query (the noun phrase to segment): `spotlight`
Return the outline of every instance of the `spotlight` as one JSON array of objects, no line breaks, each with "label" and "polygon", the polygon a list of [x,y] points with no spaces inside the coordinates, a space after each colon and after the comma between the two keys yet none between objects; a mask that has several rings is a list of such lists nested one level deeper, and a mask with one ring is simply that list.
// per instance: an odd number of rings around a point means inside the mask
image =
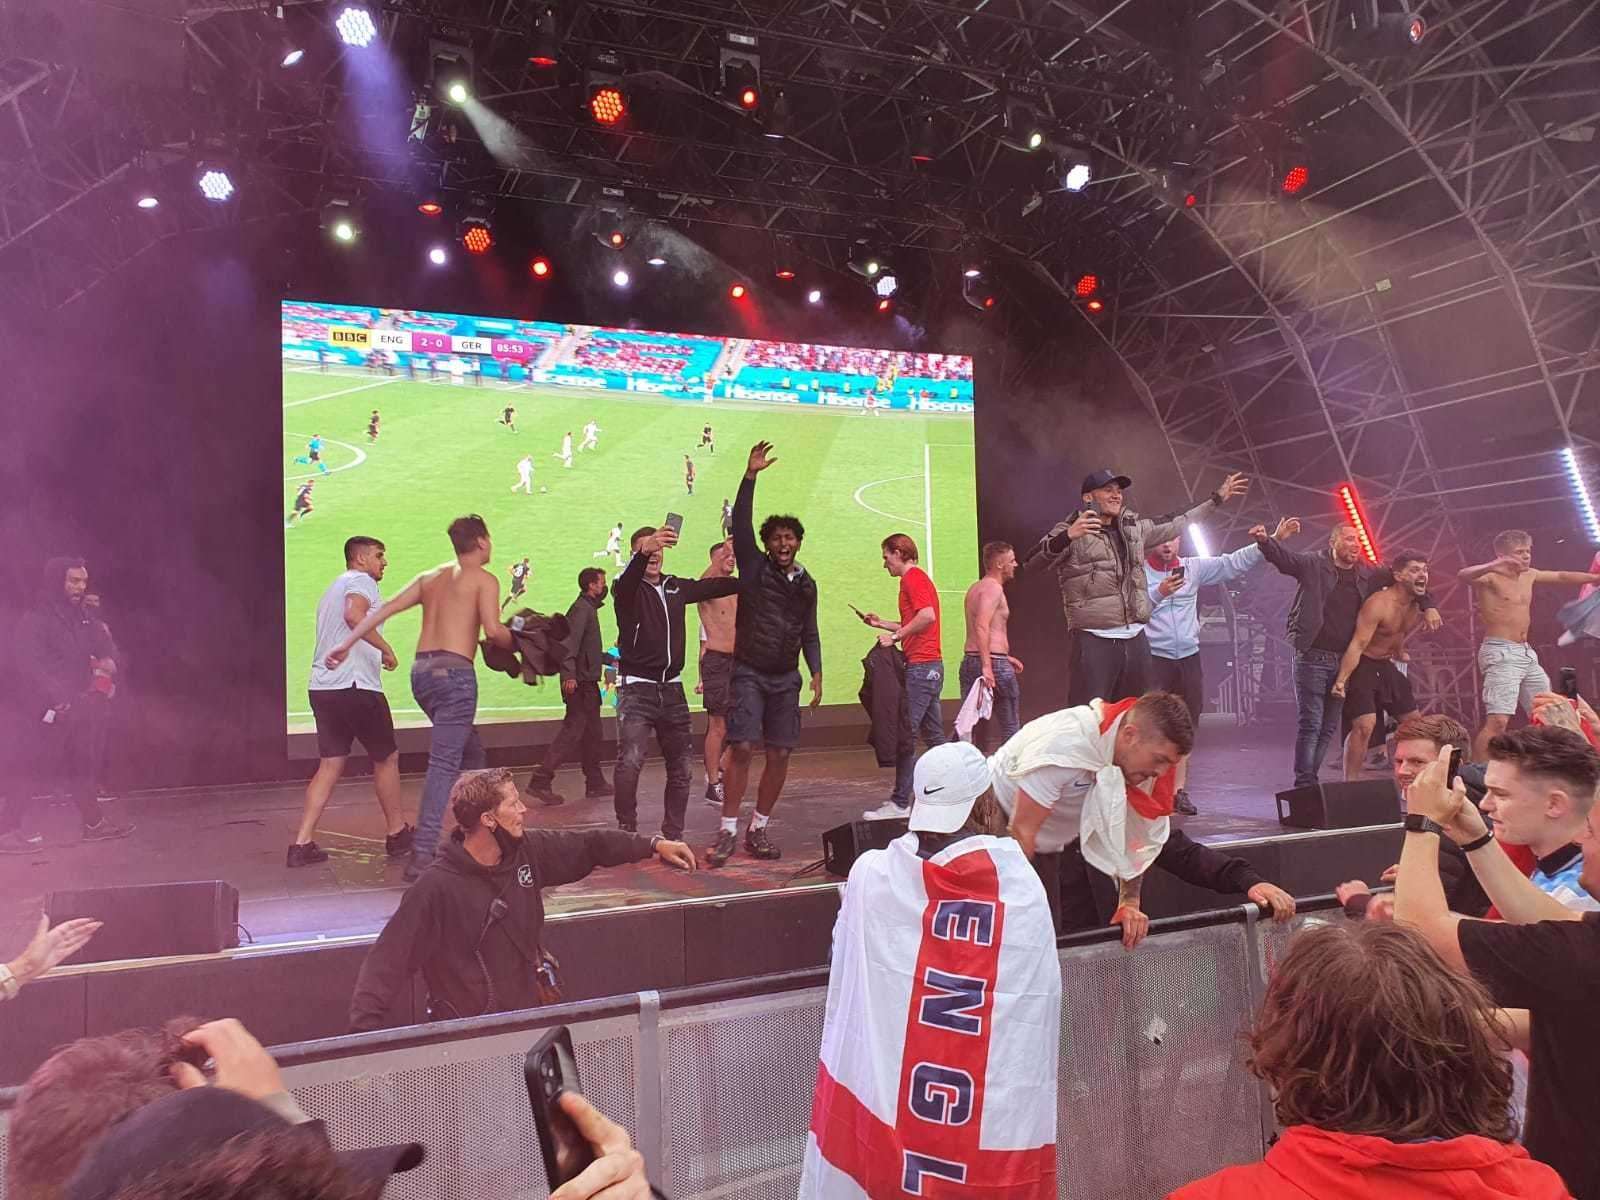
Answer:
[{"label": "spotlight", "polygon": [[480,255],[487,253],[493,246],[492,230],[489,223],[481,218],[470,217],[463,220],[460,227],[460,236],[463,247],[470,253]]},{"label": "spotlight", "polygon": [[816,288],[812,288],[807,292],[806,299],[808,304],[815,305],[821,305],[823,298],[823,294],[821,290]]},{"label": "spotlight", "polygon": [[365,7],[358,5],[347,5],[339,13],[335,22],[336,29],[344,44],[357,48],[366,48],[377,37],[377,28],[372,15]]},{"label": "spotlight", "polygon": [[666,265],[666,260],[659,256],[652,256],[646,260],[646,264],[654,268],[659,268]]},{"label": "spotlight", "polygon": [[883,257],[869,245],[868,240],[864,238],[852,244],[848,254],[847,265],[852,272],[869,280],[874,279],[883,268]]},{"label": "spotlight", "polygon": [[744,112],[755,112],[761,105],[760,60],[756,38],[747,34],[727,32],[725,44],[720,48],[719,66],[721,95],[725,102]]},{"label": "spotlight", "polygon": [[1085,307],[1090,313],[1099,313],[1103,311],[1105,307],[1104,302],[1098,298],[1091,298],[1086,302]]},{"label": "spotlight", "polygon": [[428,258],[429,262],[436,266],[443,266],[448,260],[448,254],[445,248],[441,246],[434,246],[428,252]]},{"label": "spotlight", "polygon": [[796,273],[792,270],[787,268],[779,268],[775,273],[775,277],[780,280],[787,281],[791,281],[796,277]]},{"label": "spotlight", "polygon": [[607,85],[593,90],[589,102],[590,111],[596,121],[605,126],[615,126],[626,114],[627,108],[624,96],[620,89]]},{"label": "spotlight", "polygon": [[1192,209],[1198,206],[1199,200],[1196,184],[1197,173],[1191,164],[1175,163],[1161,169],[1155,174],[1154,188],[1159,198],[1170,207],[1178,209]]},{"label": "spotlight", "polygon": [[280,58],[280,67],[287,69],[298,65],[304,58],[305,52],[303,48],[296,46],[288,46],[282,52]]},{"label": "spotlight", "polygon": [[1372,531],[1358,493],[1352,484],[1346,483],[1339,486],[1336,493],[1349,524],[1355,529],[1362,549],[1363,556],[1369,564],[1375,565],[1379,564],[1379,555]]},{"label": "spotlight", "polygon": [[1303,139],[1293,134],[1284,134],[1280,141],[1273,156],[1272,168],[1276,190],[1279,196],[1297,196],[1305,190],[1311,179],[1310,157],[1308,149]]},{"label": "spotlight", "polygon": [[446,86],[446,96],[453,104],[464,105],[469,98],[470,93],[465,82],[458,80],[453,80]]},{"label": "spotlight", "polygon": [[624,269],[619,268],[612,273],[612,282],[614,286],[620,289],[624,289],[628,287],[630,283],[630,274]]},{"label": "spotlight", "polygon": [[1600,518],[1586,483],[1574,448],[1569,446],[1562,449],[1562,458],[1574,493],[1574,497],[1583,526],[1590,541],[1600,545]]},{"label": "spotlight", "polygon": [[910,143],[910,158],[913,163],[922,164],[930,162],[936,157],[938,146],[937,132],[934,115],[930,113],[920,120],[915,126]]},{"label": "spotlight", "polygon": [[747,294],[747,290],[746,285],[741,282],[736,282],[729,287],[729,297],[735,300],[741,300],[745,298]]},{"label": "spotlight", "polygon": [[418,211],[423,215],[429,217],[436,217],[442,214],[443,210],[442,204],[435,200],[429,199],[421,201],[417,206]]},{"label": "spotlight", "polygon": [[325,203],[321,212],[321,226],[335,241],[346,244],[352,243],[358,238],[360,222],[358,207],[348,197],[335,197]]},{"label": "spotlight", "polygon": [[552,274],[552,265],[546,257],[539,255],[532,258],[529,267],[530,274],[534,277],[540,279],[547,279]]},{"label": "spotlight", "polygon": [[892,300],[886,296],[879,299],[876,306],[878,312],[882,313],[886,313],[890,311],[892,307]]},{"label": "spotlight", "polygon": [[964,279],[975,279],[981,277],[985,271],[986,264],[981,257],[969,249],[963,252],[961,259],[961,274]]},{"label": "spotlight", "polygon": [[555,68],[559,59],[560,45],[556,11],[551,5],[539,6],[533,17],[532,37],[528,60],[531,65],[542,69]]},{"label": "spotlight", "polygon": [[772,103],[767,107],[766,122],[762,135],[770,139],[781,139],[788,135],[791,118],[790,111],[785,92],[780,89],[775,92]]},{"label": "spotlight", "polygon": [[1427,35],[1427,23],[1420,14],[1405,9],[1389,12],[1379,12],[1379,0],[1367,0],[1366,4],[1351,4],[1330,31],[1334,51],[1342,56],[1353,59],[1375,59],[1410,56]]},{"label": "spotlight", "polygon": [[1207,536],[1202,526],[1191,522],[1187,527],[1197,557],[1206,558],[1212,557],[1212,553]]},{"label": "spotlight", "polygon": [[235,186],[228,172],[220,167],[210,167],[202,169],[197,179],[197,187],[206,200],[217,202],[225,202],[235,193]]},{"label": "spotlight", "polygon": [[622,62],[619,56],[609,51],[596,51],[587,72],[584,107],[594,121],[605,127],[615,127],[625,119],[628,111],[627,95],[622,85]]},{"label": "spotlight", "polygon": [[876,279],[873,286],[877,295],[886,299],[894,295],[897,290],[897,279],[890,271],[884,270]]},{"label": "spotlight", "polygon": [[1287,195],[1295,195],[1302,191],[1309,181],[1309,168],[1303,165],[1297,164],[1292,166],[1281,176],[1280,187],[1282,192]]},{"label": "spotlight", "polygon": [[593,216],[592,235],[599,244],[609,249],[620,250],[626,247],[632,239],[630,226],[625,213],[613,207],[602,207],[595,211]]},{"label": "spotlight", "polygon": [[1038,109],[1034,105],[1020,100],[1013,99],[1006,102],[1003,126],[1002,143],[1013,149],[1029,152],[1039,149],[1046,141],[1045,124]]},{"label": "spotlight", "polygon": [[143,210],[151,210],[156,208],[160,205],[159,197],[148,191],[143,191],[137,197],[135,201],[136,207]]},{"label": "spotlight", "polygon": [[626,243],[626,233],[620,229],[613,229],[606,235],[606,239],[609,245],[614,249],[620,249],[624,247]]},{"label": "spotlight", "polygon": [[965,303],[980,311],[988,311],[996,305],[996,297],[993,291],[982,278],[980,273],[964,277],[962,292]]},{"label": "spotlight", "polygon": [[969,265],[963,271],[963,277],[969,279],[979,278],[982,274],[981,269],[975,265]]},{"label": "spotlight", "polygon": [[1100,285],[1099,277],[1091,272],[1079,276],[1073,284],[1073,293],[1076,298],[1087,299],[1095,294]]},{"label": "spotlight", "polygon": [[1076,193],[1081,192],[1093,179],[1093,167],[1092,158],[1088,150],[1075,146],[1068,146],[1061,150],[1057,158],[1057,172],[1062,188],[1069,192]]},{"label": "spotlight", "polygon": [[340,219],[331,227],[331,231],[336,240],[348,243],[354,240],[356,236],[356,229],[353,223],[347,219]]}]

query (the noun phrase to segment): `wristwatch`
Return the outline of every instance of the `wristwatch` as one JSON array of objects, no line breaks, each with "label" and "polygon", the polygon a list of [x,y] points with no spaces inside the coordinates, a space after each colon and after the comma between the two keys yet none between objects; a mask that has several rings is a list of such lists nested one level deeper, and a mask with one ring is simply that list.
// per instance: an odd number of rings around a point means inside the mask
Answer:
[{"label": "wristwatch", "polygon": [[1486,832],[1478,838],[1459,847],[1463,853],[1470,853],[1485,847],[1495,840],[1493,831]]},{"label": "wristwatch", "polygon": [[1404,819],[1403,825],[1406,832],[1427,833],[1432,833],[1442,837],[1445,832],[1443,826],[1422,814],[1407,814]]}]

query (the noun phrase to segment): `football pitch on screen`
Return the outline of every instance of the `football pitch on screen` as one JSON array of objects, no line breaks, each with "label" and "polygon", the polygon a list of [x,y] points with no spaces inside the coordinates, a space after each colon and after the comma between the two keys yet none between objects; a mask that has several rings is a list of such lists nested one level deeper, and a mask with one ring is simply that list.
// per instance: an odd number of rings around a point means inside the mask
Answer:
[{"label": "football pitch on screen", "polygon": [[[682,540],[666,557],[665,572],[698,577],[719,534],[723,500],[733,500],[752,443],[774,442],[777,463],[757,479],[755,524],[771,513],[793,513],[807,529],[799,560],[818,580],[825,704],[857,704],[862,660],[874,637],[852,614],[848,603],[895,619],[897,583],[882,570],[879,542],[893,531],[912,535],[940,590],[946,696],[955,696],[963,635],[960,598],[978,570],[972,417],[717,400],[700,404],[638,394],[537,386],[413,381],[402,375],[309,371],[286,365],[284,376],[284,515],[302,481],[314,478],[313,512],[285,530],[287,716],[290,730],[311,728],[306,691],[319,596],[343,565],[342,542],[359,533],[385,542],[389,569],[379,588],[387,600],[417,574],[453,557],[445,527],[460,514],[479,512],[488,523],[502,598],[509,594],[508,569],[526,555],[533,570],[523,604],[543,612],[564,612],[576,595],[578,570],[591,564],[618,573],[605,551],[608,531],[621,521],[626,536],[674,511],[684,516]],[[531,687],[479,664],[479,721],[549,719],[563,710],[556,681]],[[392,620],[384,631],[400,658],[400,669],[384,674],[385,691],[399,724],[424,723],[408,685],[421,613],[415,609]],[[685,688],[697,682],[698,625],[692,612],[686,621]],[[523,454],[534,457],[534,493],[513,492]],[[301,460],[313,434],[321,438],[326,475]],[[599,449],[578,452],[588,421],[600,425]],[[602,636],[612,645],[617,625],[609,599],[601,617]],[[573,433],[573,464],[564,469],[559,458],[563,435]],[[380,436],[370,444],[365,431],[373,408],[381,413]],[[697,471],[693,496],[685,488],[685,455],[692,456]],[[715,452],[700,447],[702,425],[714,426]],[[516,407],[515,433],[499,421],[507,402]]]}]

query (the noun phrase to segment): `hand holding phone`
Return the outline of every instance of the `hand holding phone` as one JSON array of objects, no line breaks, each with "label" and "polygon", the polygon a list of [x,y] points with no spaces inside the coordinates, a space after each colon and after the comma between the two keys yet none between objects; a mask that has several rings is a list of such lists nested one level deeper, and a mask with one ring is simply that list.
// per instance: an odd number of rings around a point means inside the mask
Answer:
[{"label": "hand holding phone", "polygon": [[595,1159],[592,1148],[557,1099],[562,1091],[580,1091],[577,1068],[569,1030],[563,1025],[546,1032],[527,1053],[524,1066],[525,1083],[549,1186],[552,1191],[581,1174]]},{"label": "hand holding phone", "polygon": [[682,526],[684,518],[680,513],[669,512],[663,522],[663,526],[672,530],[675,535],[681,535]]},{"label": "hand holding phone", "polygon": [[1579,695],[1577,668],[1570,666],[1564,666],[1560,668],[1558,690],[1561,695],[1569,699],[1577,699]]}]

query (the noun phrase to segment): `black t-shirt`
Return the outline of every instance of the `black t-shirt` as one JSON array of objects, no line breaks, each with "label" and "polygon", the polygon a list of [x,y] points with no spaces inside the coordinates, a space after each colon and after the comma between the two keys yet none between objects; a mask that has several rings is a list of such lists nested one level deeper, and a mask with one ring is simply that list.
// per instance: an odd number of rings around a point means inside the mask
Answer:
[{"label": "black t-shirt", "polygon": [[1600,1200],[1600,1111],[1594,1104],[1595,1079],[1600,1078],[1600,1026],[1595,1013],[1600,1012],[1600,913],[1589,913],[1580,921],[1544,921],[1524,926],[1468,920],[1458,926],[1458,943],[1467,965],[1502,1007],[1531,1010],[1531,1050],[1527,1116],[1523,1141],[1530,1155],[1558,1170],[1576,1200]]},{"label": "black t-shirt", "polygon": [[1362,602],[1356,569],[1337,569],[1337,583],[1329,591],[1324,602],[1323,623],[1311,648],[1344,654],[1353,635]]}]

